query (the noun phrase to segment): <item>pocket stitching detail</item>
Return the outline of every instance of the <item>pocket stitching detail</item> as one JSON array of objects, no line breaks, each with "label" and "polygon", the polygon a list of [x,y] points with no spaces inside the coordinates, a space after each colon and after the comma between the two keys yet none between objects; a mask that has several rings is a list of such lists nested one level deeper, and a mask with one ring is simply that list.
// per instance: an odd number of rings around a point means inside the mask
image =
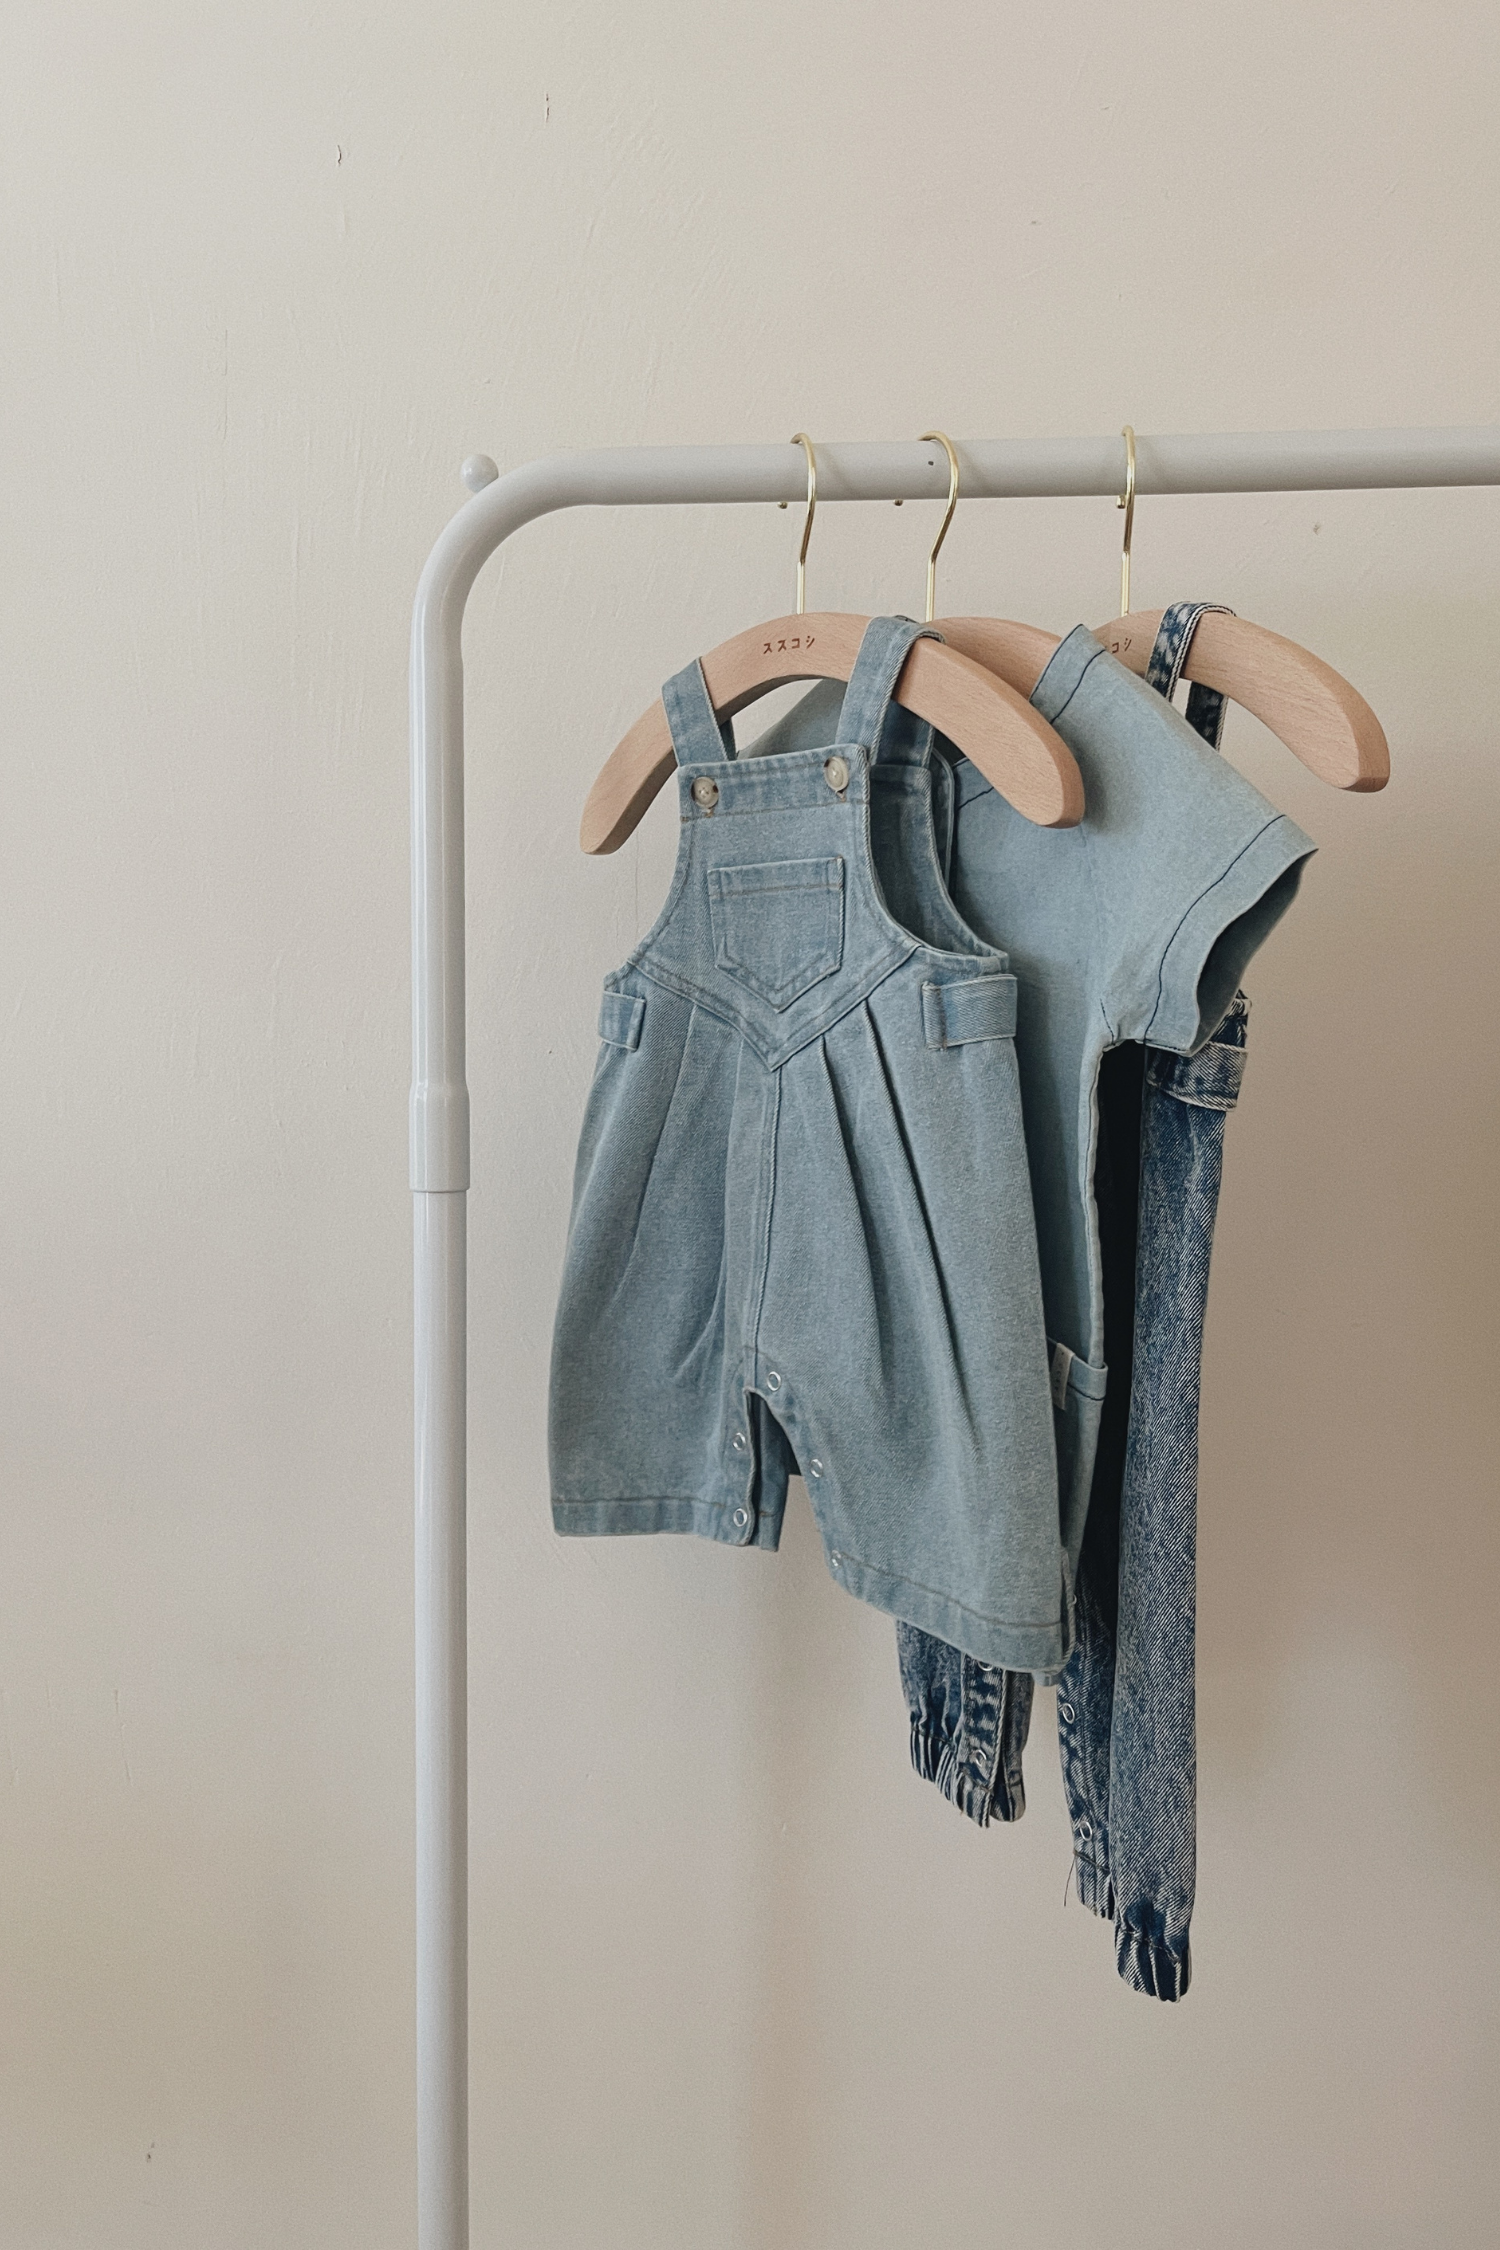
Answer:
[{"label": "pocket stitching detail", "polygon": [[[841,967],[844,935],[844,861],[834,858],[712,867],[708,871],[709,906],[716,966],[779,1013]],[[793,895],[818,902],[819,931],[803,945],[789,974],[773,982],[753,956],[757,932],[750,917],[758,900]],[[801,869],[808,872],[795,880],[784,879]]]}]

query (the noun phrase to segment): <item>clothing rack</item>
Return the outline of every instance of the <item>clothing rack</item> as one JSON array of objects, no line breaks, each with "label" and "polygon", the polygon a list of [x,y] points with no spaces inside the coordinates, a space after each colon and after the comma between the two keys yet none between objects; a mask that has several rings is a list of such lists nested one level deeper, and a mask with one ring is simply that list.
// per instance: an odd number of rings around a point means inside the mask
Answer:
[{"label": "clothing rack", "polygon": [[[796,444],[606,449],[551,456],[501,475],[492,460],[474,455],[462,469],[472,495],[439,536],[420,578],[413,620],[411,679],[414,1066],[411,1099],[411,1185],[414,1192],[417,2025],[418,2250],[468,2250],[467,2044],[466,1193],[469,1183],[469,1106],[465,1076],[462,621],[468,595],[485,560],[527,521],[574,506],[803,501],[807,462]],[[1500,485],[1499,427],[1137,437],[1136,495]],[[957,446],[963,499],[1120,495],[1125,488],[1126,443],[1116,436],[1052,440],[965,441]],[[817,444],[818,501],[946,499],[950,468],[939,443]]]}]

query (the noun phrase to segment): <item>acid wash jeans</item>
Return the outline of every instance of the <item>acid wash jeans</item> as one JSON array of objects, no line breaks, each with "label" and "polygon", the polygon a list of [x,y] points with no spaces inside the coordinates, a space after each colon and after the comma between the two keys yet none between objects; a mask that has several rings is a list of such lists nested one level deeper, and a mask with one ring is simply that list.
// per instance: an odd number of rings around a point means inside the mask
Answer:
[{"label": "acid wash jeans", "polygon": [[[1059,1742],[1081,1903],[1115,1924],[1117,1971],[1139,1993],[1175,2001],[1189,1988],[1196,1849],[1195,1639],[1196,1486],[1201,1354],[1226,1117],[1237,1098],[1245,1061],[1248,1001],[1239,993],[1210,1041],[1192,1057],[1127,1045],[1109,1051],[1101,1068],[1095,1188],[1103,1254],[1107,1388],[1076,1591],[1076,1646],[1057,1683]],[[901,1625],[897,1638],[916,1770],[977,1824],[1018,1819],[1025,1806],[1022,1763],[1033,1699],[1033,1677],[984,1665],[928,1634]],[[1146,679],[1170,698],[1206,605],[1179,604],[1165,613]],[[1187,700],[1187,720],[1217,749],[1224,720],[1223,698],[1194,683]]]}]

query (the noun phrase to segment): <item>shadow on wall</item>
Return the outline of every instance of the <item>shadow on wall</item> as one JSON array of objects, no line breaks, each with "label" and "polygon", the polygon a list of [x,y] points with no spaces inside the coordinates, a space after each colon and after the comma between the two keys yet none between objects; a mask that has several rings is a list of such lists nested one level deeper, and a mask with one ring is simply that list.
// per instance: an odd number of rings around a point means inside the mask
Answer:
[{"label": "shadow on wall", "polygon": [[[1415,810],[1402,805],[1398,833],[1405,883],[1396,880],[1397,823],[1370,836],[1361,867],[1315,864],[1297,911],[1296,1006],[1283,991],[1292,965],[1279,953],[1257,1018],[1242,1108],[1230,1122],[1205,1361],[1200,1560],[1200,1673],[1205,1774],[1257,1771],[1299,1691],[1324,1711],[1337,1680],[1361,1676],[1381,1706],[1364,1712],[1362,1732],[1393,1731],[1374,1775],[1380,1818],[1412,1811],[1478,1869],[1493,1867],[1500,1841],[1500,1680],[1484,1653],[1495,1646],[1500,1570],[1492,1353],[1500,1262],[1491,1138],[1500,1090],[1493,1039],[1475,1035],[1488,1006],[1481,979],[1466,991],[1466,953],[1484,920],[1490,878],[1432,806],[1422,835]],[[1429,871],[1419,928],[1408,927],[1412,858]]]}]

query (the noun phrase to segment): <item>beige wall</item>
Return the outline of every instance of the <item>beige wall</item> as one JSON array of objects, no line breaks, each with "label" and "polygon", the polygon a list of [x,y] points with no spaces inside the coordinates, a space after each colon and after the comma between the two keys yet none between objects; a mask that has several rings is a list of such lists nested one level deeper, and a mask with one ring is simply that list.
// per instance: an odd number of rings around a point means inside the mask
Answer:
[{"label": "beige wall", "polygon": [[[411,590],[474,447],[508,464],[566,445],[916,433],[936,421],[963,435],[1490,421],[1500,415],[1494,9],[13,7],[4,75],[3,1555],[0,1555],[0,2239],[7,2250],[408,2246],[413,2238],[405,639]],[[590,1546],[553,1537],[543,1457],[548,1333],[596,993],[661,896],[672,845],[669,809],[615,859],[586,863],[572,842],[582,795],[604,752],[691,653],[787,603],[796,519],[769,509],[560,517],[527,530],[485,575],[471,605],[473,1965],[475,2243],[611,2250],[1447,2250],[1490,2244],[1497,2187],[1497,1571],[1494,1370],[1499,492],[1144,502],[1136,524],[1141,602],[1203,594],[1306,641],[1368,693],[1389,728],[1395,777],[1385,797],[1340,801],[1240,713],[1228,752],[1322,844],[1298,908],[1266,948],[1246,1098],[1232,1125],[1206,1370],[1196,1984],[1181,2008],[1128,1993],[1103,1930],[1073,1904],[1047,1697],[1030,1763],[1032,1806],[1018,1833],[967,1828],[908,1772],[891,1628],[827,1577],[801,1502],[785,1553],[773,1560],[667,1540]],[[1062,627],[1112,615],[1119,519],[1108,502],[978,506],[960,513],[942,599]],[[934,510],[825,511],[810,558],[816,602],[907,607]]]}]

